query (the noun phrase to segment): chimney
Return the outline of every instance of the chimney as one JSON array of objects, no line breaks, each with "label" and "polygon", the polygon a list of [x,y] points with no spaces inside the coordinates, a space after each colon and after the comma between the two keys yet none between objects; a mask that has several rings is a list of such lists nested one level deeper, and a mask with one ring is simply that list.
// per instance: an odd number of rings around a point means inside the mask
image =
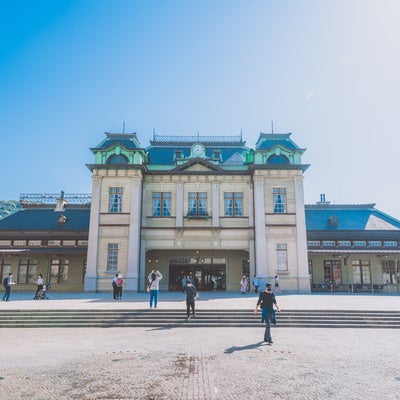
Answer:
[{"label": "chimney", "polygon": [[57,197],[57,202],[56,207],[54,211],[57,212],[61,212],[65,211],[65,204],[67,204],[67,202],[64,198],[64,191],[61,191],[61,195],[58,199]]},{"label": "chimney", "polygon": [[320,201],[316,203],[318,204],[321,205],[327,204],[331,204],[330,203],[329,201],[326,201],[326,197],[325,194],[320,194]]}]

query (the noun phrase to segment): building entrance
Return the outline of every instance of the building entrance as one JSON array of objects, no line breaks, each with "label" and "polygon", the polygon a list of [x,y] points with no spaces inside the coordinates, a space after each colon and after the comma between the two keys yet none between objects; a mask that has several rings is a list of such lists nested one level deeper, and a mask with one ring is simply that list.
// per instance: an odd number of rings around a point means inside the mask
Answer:
[{"label": "building entrance", "polygon": [[170,262],[169,267],[169,291],[182,291],[182,280],[184,277],[189,275],[193,281],[197,289],[201,291],[226,291],[226,264],[209,264],[197,265],[180,263],[176,264]]}]

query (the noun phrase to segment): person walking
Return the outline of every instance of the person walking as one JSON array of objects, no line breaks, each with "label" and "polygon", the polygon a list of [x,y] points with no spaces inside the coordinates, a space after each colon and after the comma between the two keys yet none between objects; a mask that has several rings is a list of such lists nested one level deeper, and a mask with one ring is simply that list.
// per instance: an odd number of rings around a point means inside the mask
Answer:
[{"label": "person walking", "polygon": [[260,283],[258,278],[255,274],[253,280],[254,290],[257,295],[259,286]]},{"label": "person walking", "polygon": [[273,323],[275,321],[275,317],[274,304],[277,311],[280,311],[279,307],[277,304],[275,296],[272,290],[272,286],[270,283],[266,283],[265,290],[259,294],[259,297],[256,306],[254,310],[254,314],[256,314],[259,306],[261,307],[262,311],[262,319],[265,320],[266,326],[264,334],[264,341],[271,344],[273,343],[271,335],[271,322]]},{"label": "person walking", "polygon": [[112,283],[113,291],[113,299],[116,300],[117,300],[117,287],[118,273],[116,273],[114,278],[113,279]]},{"label": "person walking", "polygon": [[118,300],[122,300],[122,296],[123,282],[123,276],[122,274],[118,274],[116,282],[116,299]]},{"label": "person walking", "polygon": [[275,293],[279,294],[283,293],[282,292],[279,285],[279,276],[277,275],[275,275],[275,290],[274,288]]},{"label": "person walking", "polygon": [[245,275],[244,274],[240,282],[241,288],[241,293],[244,294],[245,294],[247,289],[248,281]]},{"label": "person walking", "polygon": [[162,278],[162,274],[157,270],[152,270],[152,272],[148,275],[148,279],[150,284],[150,309],[153,309],[153,302],[154,304],[154,309],[157,309],[158,299],[159,283]]},{"label": "person walking", "polygon": [[187,313],[187,317],[188,321],[191,317],[190,316],[190,307],[192,310],[192,317],[194,318],[196,317],[195,310],[195,300],[197,297],[197,292],[196,288],[191,281],[192,280],[188,280],[186,284],[186,297]]},{"label": "person walking", "polygon": [[38,295],[38,294],[43,288],[44,282],[43,275],[41,274],[38,275],[37,284],[37,289],[35,295],[33,299],[36,299]]},{"label": "person walking", "polygon": [[2,299],[4,301],[8,302],[11,292],[11,285],[14,285],[15,283],[13,280],[13,274],[11,273],[9,273],[8,277],[4,278],[3,281],[3,285],[5,289],[5,293]]}]

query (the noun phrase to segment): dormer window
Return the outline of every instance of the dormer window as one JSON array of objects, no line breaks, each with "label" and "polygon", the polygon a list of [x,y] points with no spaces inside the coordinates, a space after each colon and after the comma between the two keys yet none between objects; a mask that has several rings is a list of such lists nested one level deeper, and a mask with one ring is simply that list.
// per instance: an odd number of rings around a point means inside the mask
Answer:
[{"label": "dormer window", "polygon": [[106,163],[109,164],[128,164],[128,159],[125,155],[121,154],[118,155],[114,154],[108,158]]},{"label": "dormer window", "polygon": [[271,155],[267,160],[267,164],[279,164],[284,165],[289,164],[289,161],[287,157],[281,154],[278,155],[274,154],[275,155]]},{"label": "dormer window", "polygon": [[175,161],[177,159],[182,159],[183,157],[183,155],[182,150],[175,150],[174,157]]},{"label": "dormer window", "polygon": [[57,222],[59,225],[63,225],[66,224],[67,220],[67,217],[64,215],[60,215],[57,220]]},{"label": "dormer window", "polygon": [[214,159],[221,160],[221,150],[214,150],[212,154],[212,158]]},{"label": "dormer window", "polygon": [[334,215],[334,216],[329,217],[328,220],[328,225],[331,227],[337,227],[339,223],[339,221],[338,217]]}]

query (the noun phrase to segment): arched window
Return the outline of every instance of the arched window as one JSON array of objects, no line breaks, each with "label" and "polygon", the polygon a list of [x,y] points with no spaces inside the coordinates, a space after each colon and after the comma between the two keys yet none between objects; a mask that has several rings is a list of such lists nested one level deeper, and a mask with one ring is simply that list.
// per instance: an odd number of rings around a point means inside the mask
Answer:
[{"label": "arched window", "polygon": [[125,155],[119,154],[121,155],[117,155],[113,154],[115,155],[110,156],[107,161],[107,164],[128,164],[128,159]]},{"label": "arched window", "polygon": [[287,157],[283,155],[274,155],[276,154],[272,155],[267,159],[267,164],[289,164],[289,161]]}]

